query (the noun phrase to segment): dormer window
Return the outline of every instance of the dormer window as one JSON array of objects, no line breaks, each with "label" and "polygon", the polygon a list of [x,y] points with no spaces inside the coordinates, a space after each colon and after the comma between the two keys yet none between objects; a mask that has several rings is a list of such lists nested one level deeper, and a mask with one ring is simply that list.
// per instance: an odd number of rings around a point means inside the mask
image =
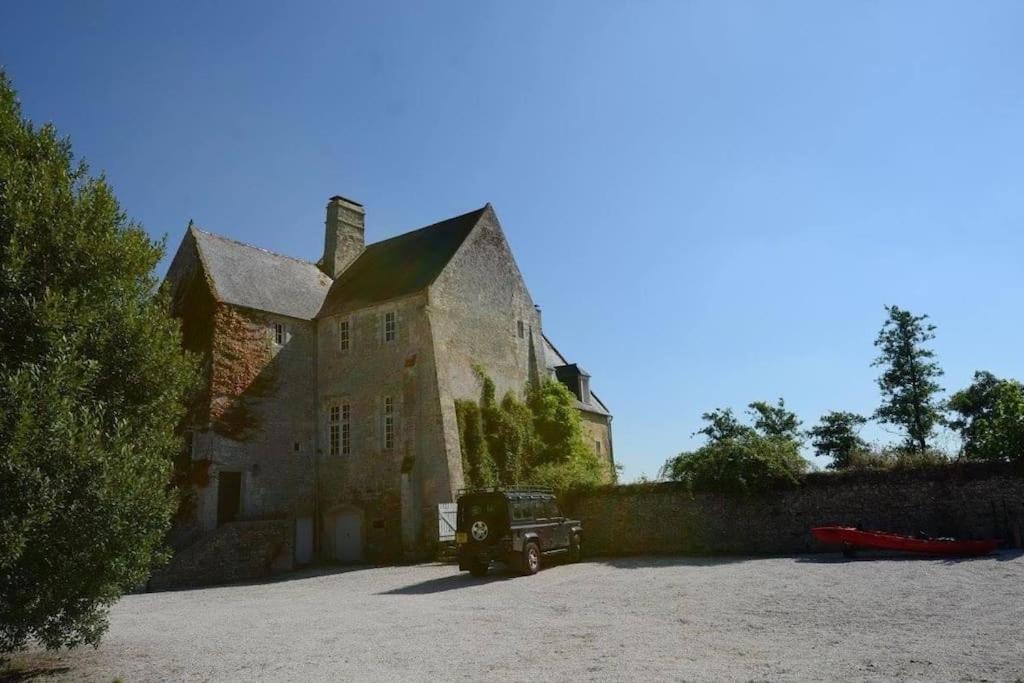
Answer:
[{"label": "dormer window", "polygon": [[583,403],[588,404],[590,403],[589,378],[586,374],[580,374],[579,377],[580,395],[580,399]]}]

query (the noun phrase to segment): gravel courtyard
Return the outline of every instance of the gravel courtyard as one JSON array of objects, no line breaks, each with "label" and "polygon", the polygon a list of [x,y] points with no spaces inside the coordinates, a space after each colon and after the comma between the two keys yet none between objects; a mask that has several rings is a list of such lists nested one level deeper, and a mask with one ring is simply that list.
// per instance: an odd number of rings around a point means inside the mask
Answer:
[{"label": "gravel courtyard", "polygon": [[825,680],[1020,680],[1024,673],[1024,556],[1017,552],[970,560],[871,557],[842,562],[836,555],[762,559],[669,557],[608,559],[547,568],[535,577],[521,578],[502,573],[476,580],[444,564],[315,572],[271,583],[127,596],[112,609],[110,630],[100,649],[54,654],[32,652],[15,659],[14,679],[209,681],[292,680]]}]

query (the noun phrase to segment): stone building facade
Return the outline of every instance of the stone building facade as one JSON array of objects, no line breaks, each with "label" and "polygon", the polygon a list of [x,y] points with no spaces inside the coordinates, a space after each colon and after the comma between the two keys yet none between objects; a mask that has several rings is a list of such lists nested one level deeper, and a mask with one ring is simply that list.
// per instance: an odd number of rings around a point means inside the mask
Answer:
[{"label": "stone building facade", "polygon": [[167,273],[175,314],[181,319],[185,346],[201,356],[207,379],[193,415],[188,469],[193,482],[188,517],[199,535],[233,520],[284,519],[295,521],[294,554],[299,563],[310,561],[316,552],[341,561],[386,561],[421,555],[436,534],[436,505],[451,501],[464,479],[454,400],[479,397],[480,385],[473,366],[485,367],[500,394],[522,391],[528,382],[545,376],[565,383],[574,394],[593,448],[613,467],[611,414],[590,388],[590,376],[563,356],[544,335],[539,315],[491,205],[369,246],[365,242],[365,209],[358,203],[336,196],[326,206],[324,254],[317,264],[286,257],[208,233],[190,225]]}]

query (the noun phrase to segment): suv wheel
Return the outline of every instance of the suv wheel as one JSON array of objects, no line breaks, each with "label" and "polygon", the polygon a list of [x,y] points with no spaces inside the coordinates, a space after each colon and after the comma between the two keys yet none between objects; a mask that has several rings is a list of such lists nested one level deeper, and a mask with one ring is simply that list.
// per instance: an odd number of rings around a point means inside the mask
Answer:
[{"label": "suv wheel", "polygon": [[582,557],[582,537],[578,534],[574,534],[571,540],[569,558],[570,556],[570,562],[576,563],[581,561]]},{"label": "suv wheel", "polygon": [[522,572],[526,575],[531,575],[535,574],[539,571],[541,558],[540,550],[538,544],[534,542],[526,543],[523,551],[522,566]]}]

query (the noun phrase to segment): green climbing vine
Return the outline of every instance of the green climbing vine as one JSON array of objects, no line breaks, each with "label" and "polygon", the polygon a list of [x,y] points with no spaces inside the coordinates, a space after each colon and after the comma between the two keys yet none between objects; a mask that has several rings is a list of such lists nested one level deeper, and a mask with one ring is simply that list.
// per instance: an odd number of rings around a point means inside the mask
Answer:
[{"label": "green climbing vine", "polygon": [[524,401],[509,391],[498,403],[494,382],[480,366],[474,368],[481,381],[480,400],[462,399],[454,401],[461,445],[465,485],[471,487],[532,484],[564,489],[593,486],[611,481],[613,476],[604,462],[587,446],[580,416],[571,392],[559,382],[548,380],[526,386]]}]

